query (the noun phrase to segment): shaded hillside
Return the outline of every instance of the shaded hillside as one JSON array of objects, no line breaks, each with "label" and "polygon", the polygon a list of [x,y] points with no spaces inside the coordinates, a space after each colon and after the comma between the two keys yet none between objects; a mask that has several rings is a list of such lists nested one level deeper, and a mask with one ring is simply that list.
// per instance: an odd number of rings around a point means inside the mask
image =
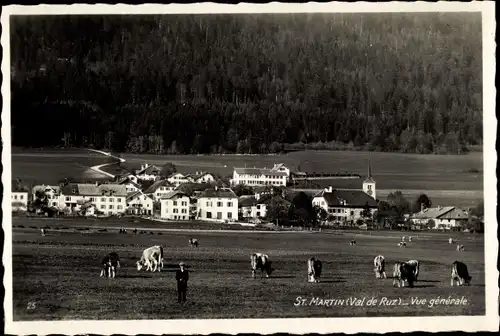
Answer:
[{"label": "shaded hillside", "polygon": [[468,13],[414,14],[168,15],[164,16],[18,17],[12,19],[11,36],[12,68],[12,108],[13,144],[19,146],[92,146],[120,151],[159,153],[278,152],[288,143],[300,149],[306,143],[317,148],[359,147],[374,150],[426,153],[461,153],[467,145],[482,144],[481,15]]}]

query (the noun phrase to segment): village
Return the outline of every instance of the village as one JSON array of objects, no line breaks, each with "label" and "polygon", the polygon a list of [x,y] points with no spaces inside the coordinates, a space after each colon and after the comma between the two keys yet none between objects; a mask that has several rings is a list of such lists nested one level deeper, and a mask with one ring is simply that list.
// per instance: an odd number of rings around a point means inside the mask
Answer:
[{"label": "village", "polygon": [[[414,230],[468,230],[472,227],[478,231],[482,231],[482,218],[469,209],[464,209],[450,205],[433,207],[425,194],[419,201],[420,211],[407,212],[400,216],[388,215],[391,211],[389,203],[377,200],[376,185],[369,164],[367,176],[360,185],[361,189],[336,189],[331,186],[306,194],[296,183],[308,178],[320,180],[322,174],[308,174],[304,172],[293,172],[283,164],[276,164],[271,168],[234,168],[231,179],[223,179],[209,172],[199,171],[193,174],[178,173],[172,164],[168,163],[162,168],[145,162],[140,168],[114,177],[113,181],[100,181],[81,183],[66,180],[58,185],[38,185],[28,188],[14,182],[11,196],[13,213],[39,216],[90,217],[135,216],[168,223],[186,221],[215,222],[253,226],[263,224],[282,226],[375,229],[384,228]],[[360,176],[347,174],[338,178],[356,178]],[[398,198],[397,192],[392,198]]]}]

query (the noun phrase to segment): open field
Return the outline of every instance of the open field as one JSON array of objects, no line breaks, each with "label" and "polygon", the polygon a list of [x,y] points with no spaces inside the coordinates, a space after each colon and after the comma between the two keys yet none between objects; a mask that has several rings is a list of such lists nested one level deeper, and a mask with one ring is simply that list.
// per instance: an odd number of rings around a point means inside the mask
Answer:
[{"label": "open field", "polygon": [[31,186],[35,184],[57,184],[58,181],[66,177],[70,177],[83,180],[107,179],[107,177],[90,169],[92,166],[114,161],[103,155],[83,149],[45,149],[41,150],[29,149],[16,149],[12,150],[12,179],[19,177],[26,184]]},{"label": "open field", "polygon": [[[87,233],[69,230],[51,231],[44,238],[26,222],[25,228],[13,228],[13,282],[14,320],[130,319],[228,318],[289,317],[449,315],[484,315],[485,292],[484,281],[484,241],[482,236],[453,234],[467,249],[463,252],[455,252],[454,246],[447,244],[447,234],[411,233],[418,237],[404,249],[396,246],[402,234],[398,232],[277,233],[213,232],[166,232],[147,235],[119,234],[115,231]],[[391,279],[377,280],[373,273],[373,257],[380,253],[386,257],[389,277],[391,264],[396,260],[418,259],[421,263],[421,274],[415,288],[393,288]],[[143,248],[159,243],[165,247],[165,270],[160,273],[137,272],[135,265]],[[249,255],[257,250],[269,254],[276,270],[269,279],[251,279]],[[176,288],[173,271],[180,260],[186,262],[191,272],[186,305],[176,303]],[[468,264],[473,279],[471,287],[450,287],[450,264],[455,260],[461,260]],[[122,266],[116,279],[99,278],[99,261],[104,254],[116,250],[122,259]],[[311,256],[317,256],[325,263],[321,284],[306,283],[306,259]],[[332,299],[365,298],[364,306],[350,305],[347,300],[343,305],[325,306],[310,304],[312,298]],[[366,300],[373,298],[401,299],[409,305],[395,306],[379,305],[366,307]],[[466,298],[468,303],[459,305],[445,304],[429,307],[429,300]],[[188,237],[199,238],[200,248],[188,248]],[[306,299],[306,306],[294,306],[299,296]],[[427,299],[427,304],[417,304],[410,299]],[[351,247],[347,242],[356,238],[357,246]],[[23,223],[19,218],[13,224]]]}]

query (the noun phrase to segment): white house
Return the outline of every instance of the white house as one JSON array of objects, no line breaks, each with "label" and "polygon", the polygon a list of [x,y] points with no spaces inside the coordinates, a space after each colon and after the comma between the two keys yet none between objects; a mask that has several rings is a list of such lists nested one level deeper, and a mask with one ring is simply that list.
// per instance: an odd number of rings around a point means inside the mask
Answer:
[{"label": "white house", "polygon": [[288,180],[289,174],[289,170],[284,165],[280,164],[275,166],[271,169],[261,168],[234,168],[233,173],[233,177],[231,180],[231,185],[237,185],[239,184],[251,186],[263,186],[267,185],[274,186],[286,186]]},{"label": "white house", "polygon": [[215,182],[215,178],[212,174],[205,172],[203,172],[199,171],[201,172],[197,172],[194,174],[190,174],[185,176],[185,178],[194,183],[211,183]]},{"label": "white house", "polygon": [[127,212],[131,214],[138,215],[153,215],[153,200],[150,196],[145,194],[141,190],[137,191],[128,193],[126,199]]},{"label": "white house", "polygon": [[12,211],[25,211],[27,210],[28,200],[28,191],[25,190],[20,188],[14,187],[11,193],[11,203]]},{"label": "white house", "polygon": [[160,200],[161,198],[175,190],[176,186],[168,181],[169,180],[159,180],[154,182],[151,186],[147,187],[143,192],[144,194],[149,195],[150,195],[153,200],[156,201]]},{"label": "white house", "polygon": [[240,216],[244,218],[265,218],[267,214],[268,206],[273,202],[278,202],[288,207],[291,203],[285,199],[280,195],[273,195],[267,194],[261,197],[257,196],[243,196],[238,199],[238,203],[239,211]]},{"label": "white house", "polygon": [[352,222],[363,218],[362,212],[367,208],[370,210],[371,215],[373,215],[377,209],[377,202],[370,196],[361,190],[337,190],[329,187],[314,195],[312,203],[316,206],[323,208],[333,220],[335,222]]},{"label": "white house", "polygon": [[160,217],[164,219],[177,220],[190,220],[190,214],[191,204],[189,196],[182,192],[178,191],[174,191],[164,196],[160,200]]},{"label": "white house", "polygon": [[61,190],[60,186],[48,185],[35,185],[32,189],[32,195],[33,201],[37,199],[37,194],[44,194],[47,199],[47,205],[50,207],[55,207],[60,209],[64,208],[65,205],[61,194]]},{"label": "white house", "polygon": [[141,187],[139,183],[138,185],[137,179],[135,176],[131,175],[132,176],[127,176],[126,178],[120,179],[117,183],[125,186],[127,193],[133,192],[141,190]]},{"label": "white house", "polygon": [[98,211],[108,215],[125,213],[126,207],[126,200],[127,194],[125,186],[123,185],[108,183],[110,184],[98,184],[70,183],[62,188],[62,196],[65,207],[71,212],[80,210],[82,205],[86,203],[90,203],[95,205]]},{"label": "white house", "polygon": [[137,179],[142,180],[150,180],[148,181],[160,179],[161,174],[161,168],[158,167],[154,165],[150,165],[146,163],[142,165],[141,164],[141,169],[139,169],[136,173]]},{"label": "white house", "polygon": [[197,218],[201,220],[216,221],[238,221],[238,198],[232,190],[227,188],[216,188],[207,189],[199,195],[197,204]]},{"label": "white house", "polygon": [[430,229],[453,229],[460,228],[468,222],[468,217],[467,213],[459,208],[453,206],[449,206],[445,207],[437,206],[439,207],[424,209],[410,217],[410,220],[414,225],[429,226]]},{"label": "white house", "polygon": [[175,185],[175,186],[179,186],[180,184],[192,182],[190,178],[181,173],[174,173],[167,178],[168,182],[169,182]]}]

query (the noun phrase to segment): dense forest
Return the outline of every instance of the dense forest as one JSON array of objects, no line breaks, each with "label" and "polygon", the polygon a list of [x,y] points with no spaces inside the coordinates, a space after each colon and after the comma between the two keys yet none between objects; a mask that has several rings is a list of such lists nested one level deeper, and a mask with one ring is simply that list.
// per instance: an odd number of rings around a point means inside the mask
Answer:
[{"label": "dense forest", "polygon": [[134,16],[20,16],[11,18],[11,58],[12,130],[14,146],[83,146],[141,153],[256,153],[279,152],[285,147],[335,149],[343,148],[420,153],[462,153],[471,145],[482,145],[482,70],[481,15],[472,13],[431,13],[343,14],[320,13],[316,14],[249,14]]}]

